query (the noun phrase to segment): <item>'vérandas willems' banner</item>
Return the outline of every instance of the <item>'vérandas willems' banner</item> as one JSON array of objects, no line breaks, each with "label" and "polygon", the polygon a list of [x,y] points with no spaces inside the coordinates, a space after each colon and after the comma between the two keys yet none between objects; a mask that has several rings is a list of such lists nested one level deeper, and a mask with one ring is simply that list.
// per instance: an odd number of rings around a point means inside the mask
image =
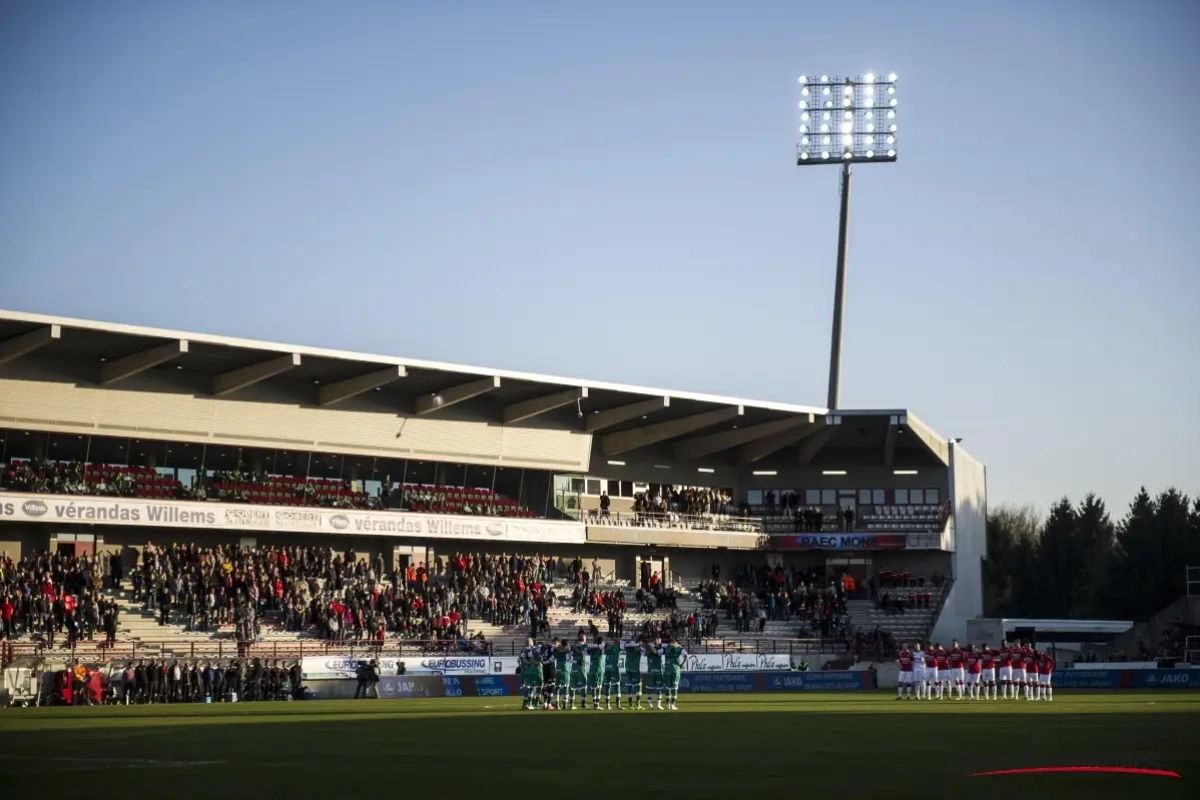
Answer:
[{"label": "'v\u00e9randas willems' banner", "polygon": [[134,498],[81,497],[2,492],[0,496],[0,521],[24,521],[44,523],[71,523],[261,531],[349,533],[365,535],[401,535],[428,538],[450,538],[562,544],[583,543],[586,539],[584,524],[572,521],[418,514],[408,512],[326,508],[276,508],[201,501],[151,501]]}]

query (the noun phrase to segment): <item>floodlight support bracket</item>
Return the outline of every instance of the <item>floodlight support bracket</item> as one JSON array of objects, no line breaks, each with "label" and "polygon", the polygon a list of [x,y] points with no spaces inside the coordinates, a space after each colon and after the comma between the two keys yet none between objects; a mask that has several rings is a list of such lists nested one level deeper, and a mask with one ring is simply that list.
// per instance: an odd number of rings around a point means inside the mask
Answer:
[{"label": "floodlight support bracket", "polygon": [[851,180],[851,165],[843,162],[841,177],[841,192],[834,302],[832,322],[831,348],[827,408],[832,411],[839,408],[843,325],[845,305],[845,289]]}]

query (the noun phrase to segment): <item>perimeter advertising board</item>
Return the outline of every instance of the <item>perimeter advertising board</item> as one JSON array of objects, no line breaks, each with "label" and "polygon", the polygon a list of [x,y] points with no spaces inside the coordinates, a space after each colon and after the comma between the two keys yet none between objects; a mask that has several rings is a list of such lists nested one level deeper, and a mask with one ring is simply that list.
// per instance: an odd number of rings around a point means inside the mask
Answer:
[{"label": "perimeter advertising board", "polygon": [[133,498],[113,498],[31,494],[16,492],[0,492],[0,520],[60,524],[66,523],[244,531],[344,534],[548,543],[557,544],[583,543],[587,540],[583,523],[567,521],[448,515],[427,515],[396,511],[371,511],[306,507],[279,507],[200,501],[155,501]]}]

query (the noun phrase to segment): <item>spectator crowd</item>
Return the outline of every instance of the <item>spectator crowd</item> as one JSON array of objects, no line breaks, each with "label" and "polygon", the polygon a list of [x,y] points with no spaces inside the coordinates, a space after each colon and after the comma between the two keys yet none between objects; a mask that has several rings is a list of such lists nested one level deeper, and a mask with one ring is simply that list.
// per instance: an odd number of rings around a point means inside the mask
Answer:
[{"label": "spectator crowd", "polygon": [[0,466],[0,488],[35,493],[116,497],[133,497],[156,500],[217,500],[223,502],[380,510],[385,509],[438,513],[531,518],[535,513],[491,490],[393,483],[389,478],[382,481],[378,493],[369,493],[344,480],[283,476],[248,470],[217,470],[196,477],[186,486],[172,475],[163,474],[150,467],[102,465],[73,461],[16,460]]},{"label": "spectator crowd", "polygon": [[726,620],[732,621],[738,633],[763,632],[768,621],[797,622],[799,637],[846,638],[852,630],[847,612],[846,591],[842,582],[825,582],[823,572],[813,567],[807,570],[779,565],[774,567],[742,565],[735,567],[733,580],[722,580],[719,565],[713,564],[712,579],[701,582],[699,590],[703,608],[724,610]]},{"label": "spectator crowd", "polygon": [[15,639],[22,636],[40,636],[51,647],[57,642],[69,645],[82,640],[95,641],[98,634],[107,642],[115,641],[119,620],[119,607],[103,595],[103,571],[97,557],[44,552],[31,555],[14,562],[6,553],[0,555],[0,639]]}]

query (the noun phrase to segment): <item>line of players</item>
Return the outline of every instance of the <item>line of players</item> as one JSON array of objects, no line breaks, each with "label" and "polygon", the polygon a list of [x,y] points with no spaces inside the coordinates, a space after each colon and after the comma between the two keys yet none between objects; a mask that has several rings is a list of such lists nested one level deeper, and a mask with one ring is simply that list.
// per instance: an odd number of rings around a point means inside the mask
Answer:
[{"label": "line of players", "polygon": [[905,643],[898,654],[899,676],[897,699],[951,699],[957,690],[957,699],[1001,699],[1052,700],[1052,676],[1056,661],[1047,653],[1034,649],[1030,642],[1004,642],[997,651],[986,645],[979,650],[972,644],[963,649],[955,640],[948,651],[936,643],[925,651],[918,641],[911,652]]},{"label": "line of players", "polygon": [[[676,710],[682,668],[688,653],[674,636],[665,644],[661,636],[627,641],[598,636],[590,643],[581,632],[573,644],[564,639],[538,646],[529,638],[519,660],[524,710],[575,710],[577,697],[582,695],[580,708],[586,709],[589,696],[594,710],[599,710],[602,696],[605,710],[613,708],[642,708],[643,682],[641,660],[646,659],[645,692],[647,696],[646,709]],[[622,706],[622,694],[628,699],[628,706]],[[624,654],[624,670],[620,668]]]}]

